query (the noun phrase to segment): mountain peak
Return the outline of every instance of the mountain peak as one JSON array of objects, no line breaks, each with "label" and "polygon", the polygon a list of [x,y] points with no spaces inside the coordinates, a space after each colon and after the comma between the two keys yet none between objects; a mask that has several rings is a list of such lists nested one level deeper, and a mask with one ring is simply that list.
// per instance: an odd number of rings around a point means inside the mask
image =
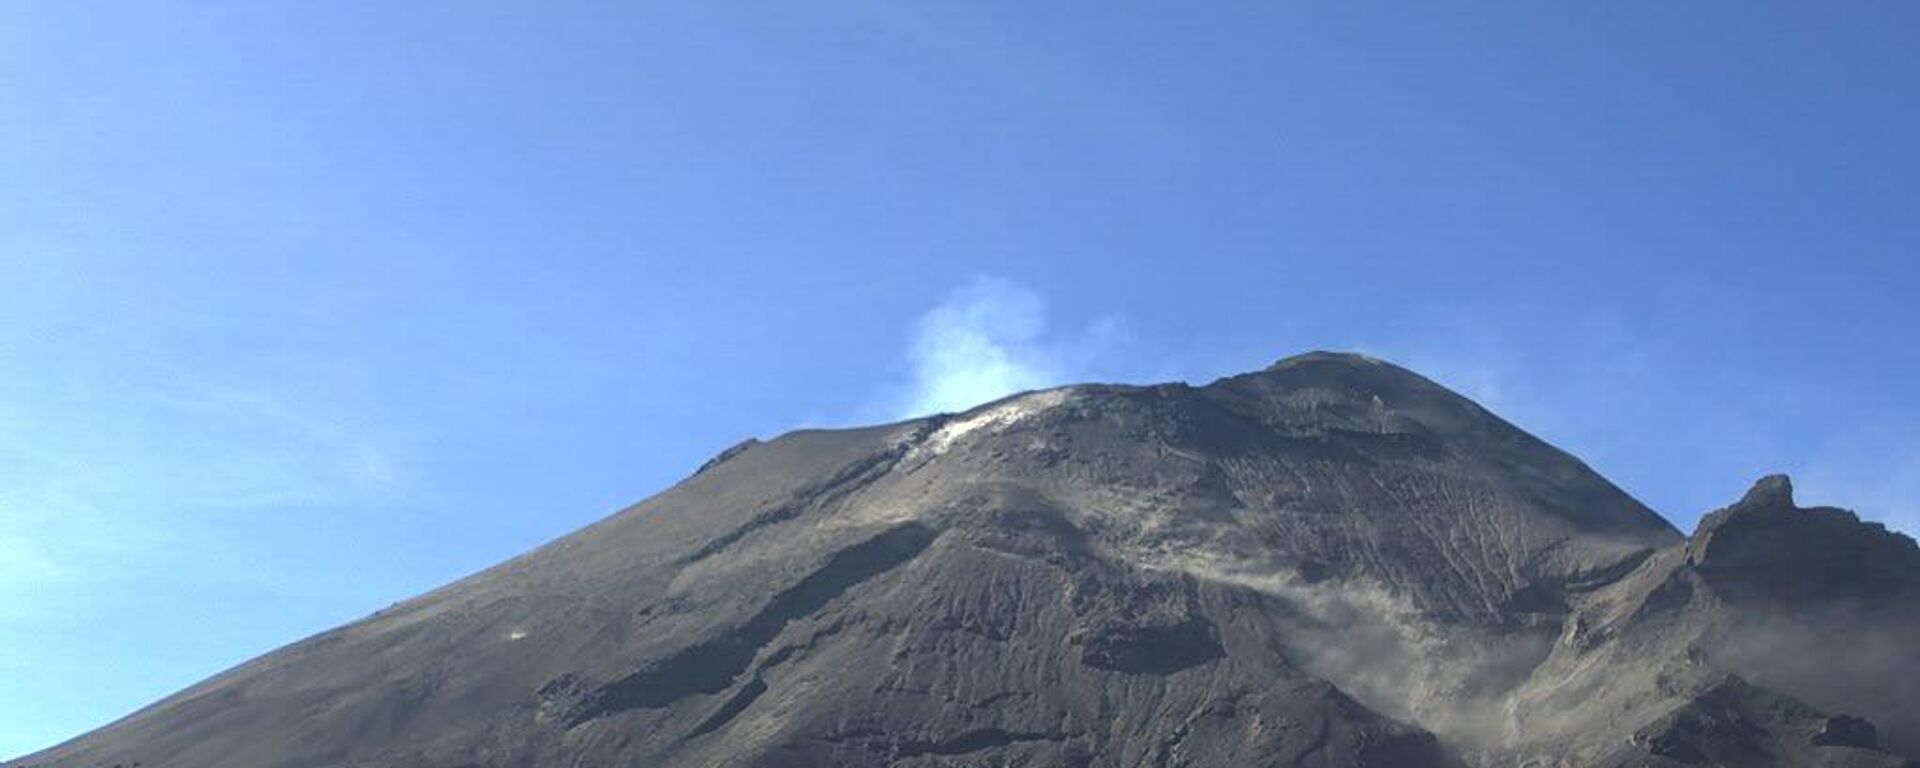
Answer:
[{"label": "mountain peak", "polygon": [[1283,358],[1259,371],[1231,378],[1237,379],[1252,377],[1284,381],[1292,386],[1313,385],[1332,385],[1384,395],[1390,392],[1420,392],[1428,394],[1443,394],[1460,400],[1464,398],[1414,371],[1382,359],[1359,353],[1347,352],[1313,351]]},{"label": "mountain peak", "polygon": [[1357,367],[1370,366],[1388,366],[1392,365],[1382,360],[1362,353],[1321,350],[1314,350],[1285,357],[1268,366],[1267,370],[1278,370],[1309,365],[1340,365]]},{"label": "mountain peak", "polygon": [[[1683,702],[1647,663],[1699,664],[1686,637],[1621,606],[1668,596],[1665,578],[1694,562],[1710,586],[1850,595],[1916,582],[1912,540],[1878,533],[1841,510],[1797,509],[1786,477],[1763,478],[1740,502],[1710,516],[1692,551],[1677,530],[1582,463],[1426,377],[1366,355],[1315,351],[1203,386],[1077,385],[1014,395],[966,411],[860,429],[804,430],[731,448],[664,493],[507,563],[214,678],[107,728],[9,766],[151,765],[412,768],[423,765],[922,766],[1321,765],[1336,768],[1543,764],[1623,766],[1594,760]],[[1685,729],[1746,705],[1710,697],[1648,732],[1648,739],[1696,746]],[[1557,690],[1578,698],[1550,711],[1536,705]],[[1904,698],[1863,714],[1885,723]],[[1620,720],[1616,702],[1640,702],[1633,721]],[[1852,725],[1830,738],[1863,742]],[[1818,728],[1811,713],[1791,727]]]},{"label": "mountain peak", "polygon": [[1224,378],[1206,387],[1212,394],[1236,401],[1261,414],[1263,420],[1301,431],[1337,431],[1433,435],[1479,433],[1498,428],[1499,420],[1471,400],[1409,369],[1364,354],[1317,351],[1286,357],[1259,371]]},{"label": "mountain peak", "polygon": [[1794,505],[1793,486],[1790,478],[1784,474],[1772,474],[1761,478],[1750,488],[1736,506],[1743,508],[1778,510],[1790,510],[1798,508]]},{"label": "mountain peak", "polygon": [[1688,558],[1702,574],[1740,598],[1763,595],[1789,599],[1828,599],[1842,596],[1867,597],[1891,594],[1920,585],[1920,554],[1913,539],[1875,523],[1863,522],[1852,511],[1831,507],[1800,507],[1795,504],[1790,478],[1776,473],[1762,478],[1735,503],[1704,516],[1688,545]]}]

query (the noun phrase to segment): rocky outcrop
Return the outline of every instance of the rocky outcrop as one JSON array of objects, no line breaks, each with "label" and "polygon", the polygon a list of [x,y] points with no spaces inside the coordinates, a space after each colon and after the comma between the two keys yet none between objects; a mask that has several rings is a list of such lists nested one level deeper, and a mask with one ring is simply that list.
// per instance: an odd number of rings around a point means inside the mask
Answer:
[{"label": "rocky outcrop", "polygon": [[1689,562],[1708,580],[1723,588],[1730,597],[1787,600],[1871,600],[1920,592],[1920,550],[1913,539],[1873,523],[1863,523],[1853,512],[1829,507],[1803,508],[1795,506],[1791,481],[1781,474],[1762,478],[1738,503],[1711,513],[1702,520],[1689,545]]},{"label": "rocky outcrop", "polygon": [[1689,696],[1685,703],[1630,736],[1627,746],[1599,763],[1603,766],[1663,768],[1670,766],[1740,766],[1744,768],[1906,768],[1906,760],[1878,749],[1872,726],[1857,718],[1843,717],[1824,718],[1801,702],[1755,687],[1740,678],[1728,676]]},{"label": "rocky outcrop", "polygon": [[1826,719],[1808,740],[1815,746],[1839,746],[1875,750],[1879,748],[1877,729],[1873,724],[1860,718],[1844,715],[1837,715]]}]

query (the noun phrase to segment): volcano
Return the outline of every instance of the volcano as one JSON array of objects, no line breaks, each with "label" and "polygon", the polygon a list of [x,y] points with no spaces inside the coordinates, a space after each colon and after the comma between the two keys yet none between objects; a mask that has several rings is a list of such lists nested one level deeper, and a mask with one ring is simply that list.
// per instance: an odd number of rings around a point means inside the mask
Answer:
[{"label": "volcano", "polygon": [[624,766],[1314,766],[1319,767],[1810,766],[1911,768],[1920,752],[1920,553],[1913,540],[1838,509],[1798,507],[1786,477],[1767,477],[1688,536],[1577,460],[1422,376],[1366,356],[1314,352],[1206,385],[1082,385],[1020,394],[967,411],[869,428],[801,431],[732,447],[665,492],[489,570],[258,658],[9,768],[432,768]]}]

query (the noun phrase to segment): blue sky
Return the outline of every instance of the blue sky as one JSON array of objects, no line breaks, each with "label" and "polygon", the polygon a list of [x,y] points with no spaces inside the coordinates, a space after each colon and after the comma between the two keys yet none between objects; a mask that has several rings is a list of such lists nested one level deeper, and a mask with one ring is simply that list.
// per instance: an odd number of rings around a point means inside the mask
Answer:
[{"label": "blue sky", "polygon": [[1312,348],[1363,350],[1422,370],[1574,452],[1683,527],[1767,471],[1794,472],[1802,497],[1920,531],[1920,98],[1920,7],[1910,3],[1221,3],[1199,8],[1140,3],[283,3],[0,3],[0,691],[0,757],[50,745],[251,656],[496,562],[658,490],[737,439],[964,406],[1010,390],[1078,380],[1207,380]]}]

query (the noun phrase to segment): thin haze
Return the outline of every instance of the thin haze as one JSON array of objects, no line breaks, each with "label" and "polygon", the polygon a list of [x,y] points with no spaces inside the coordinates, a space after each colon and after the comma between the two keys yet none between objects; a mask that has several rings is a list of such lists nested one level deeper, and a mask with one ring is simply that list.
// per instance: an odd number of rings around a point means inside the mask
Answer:
[{"label": "thin haze", "polygon": [[1802,497],[1920,531],[1920,347],[1920,219],[1920,7],[1910,3],[1274,4],[1043,6],[1009,3],[632,4],[156,2],[100,7],[47,1],[0,7],[0,691],[0,756],[30,751],[96,726],[240,660],[482,568],[662,488],[741,437],[964,408],[1012,391],[1075,381],[1204,381],[1312,348],[1364,350],[1428,373],[1580,456],[1684,528],[1766,472],[1794,472]]}]

